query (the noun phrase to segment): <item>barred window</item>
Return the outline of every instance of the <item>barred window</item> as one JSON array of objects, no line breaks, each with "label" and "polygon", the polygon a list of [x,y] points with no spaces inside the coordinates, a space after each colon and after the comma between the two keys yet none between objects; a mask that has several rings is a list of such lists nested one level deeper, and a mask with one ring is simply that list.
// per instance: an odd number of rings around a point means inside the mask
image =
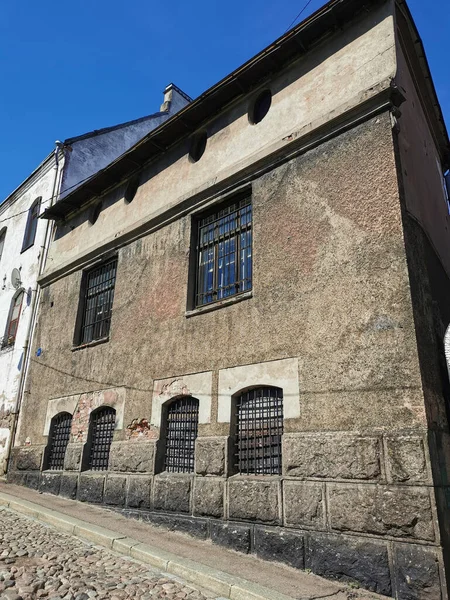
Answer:
[{"label": "barred window", "polygon": [[35,240],[36,233],[39,214],[41,201],[41,196],[35,200],[33,204],[30,208],[28,212],[27,222],[21,251],[23,252],[33,245]]},{"label": "barred window", "polygon": [[106,470],[108,466],[109,455],[115,427],[116,410],[108,406],[103,406],[91,413],[88,444],[89,455],[87,468],[93,470]]},{"label": "barred window", "polygon": [[115,283],[117,266],[117,257],[89,271],[85,274],[83,308],[82,313],[81,329],[78,344],[85,344],[108,336],[110,328]]},{"label": "barred window", "polygon": [[163,433],[165,440],[164,470],[170,472],[194,472],[194,466],[195,442],[198,432],[199,400],[190,396],[185,396],[174,400],[167,406],[164,412]]},{"label": "barred window", "polygon": [[252,289],[252,209],[250,197],[231,204],[205,217],[200,220],[198,226],[196,306],[199,307]]},{"label": "barred window", "polygon": [[5,334],[2,344],[2,348],[14,346],[16,338],[22,307],[24,296],[24,290],[19,290],[15,295],[12,300],[9,315],[7,322]]},{"label": "barred window", "polygon": [[47,463],[46,468],[53,470],[62,470],[64,467],[64,461],[66,449],[69,441],[72,421],[72,415],[65,412],[64,413],[60,413],[54,417],[51,422],[48,446]]},{"label": "barred window", "polygon": [[242,393],[236,400],[236,464],[237,472],[241,474],[272,475],[281,475],[282,465],[283,404],[283,389],[271,387],[260,387]]}]

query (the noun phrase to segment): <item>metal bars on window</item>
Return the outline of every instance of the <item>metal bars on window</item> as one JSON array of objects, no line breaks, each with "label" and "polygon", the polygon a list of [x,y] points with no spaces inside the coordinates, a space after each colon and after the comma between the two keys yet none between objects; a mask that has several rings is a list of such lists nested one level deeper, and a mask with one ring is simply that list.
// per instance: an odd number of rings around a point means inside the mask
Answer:
[{"label": "metal bars on window", "polygon": [[102,407],[91,414],[90,431],[90,442],[89,469],[94,470],[106,470],[108,466],[110,447],[112,442],[115,425],[116,411],[110,407]]},{"label": "metal bars on window", "polygon": [[236,429],[236,464],[237,470],[240,474],[277,475],[281,474],[282,464],[283,405],[283,391],[278,388],[268,388],[264,387],[251,390],[243,393],[237,398],[236,411],[237,424]]},{"label": "metal bars on window", "polygon": [[106,337],[109,334],[116,276],[117,264],[117,258],[115,258],[87,273],[83,315],[80,339],[80,343],[83,344]]},{"label": "metal bars on window", "polygon": [[251,199],[247,198],[236,202],[219,211],[200,220],[198,228],[198,265],[197,269],[196,306],[201,306],[250,290],[252,286],[252,212]]},{"label": "metal bars on window", "polygon": [[174,401],[168,406],[166,414],[166,444],[164,462],[164,470],[170,472],[194,472],[194,464],[195,442],[198,432],[199,401],[191,396],[185,396]]},{"label": "metal bars on window", "polygon": [[53,470],[62,470],[64,467],[64,461],[66,449],[69,441],[72,421],[72,416],[68,413],[61,413],[52,419],[49,440],[49,450],[47,464],[47,468]]}]

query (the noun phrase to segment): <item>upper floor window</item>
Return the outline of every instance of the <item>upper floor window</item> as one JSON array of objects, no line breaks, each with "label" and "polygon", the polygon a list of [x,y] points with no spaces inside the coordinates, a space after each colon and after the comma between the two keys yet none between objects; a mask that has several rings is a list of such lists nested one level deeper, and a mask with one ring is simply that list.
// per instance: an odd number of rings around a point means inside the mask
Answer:
[{"label": "upper floor window", "polygon": [[80,318],[81,325],[78,336],[76,336],[76,343],[81,344],[85,344],[89,342],[107,337],[110,329],[111,317],[117,266],[117,257],[114,258],[91,270],[86,272],[83,279]]},{"label": "upper floor window", "polygon": [[195,305],[199,307],[250,290],[252,286],[252,212],[251,197],[236,201],[200,219],[198,226],[197,267],[196,298]]},{"label": "upper floor window", "polygon": [[64,412],[53,417],[50,428],[49,439],[47,450],[46,468],[53,470],[62,470],[64,467],[64,460],[67,446],[69,442],[72,420],[72,414]]},{"label": "upper floor window", "polygon": [[3,341],[2,346],[3,347],[13,346],[15,342],[24,296],[24,290],[19,290],[15,295],[12,300]]},{"label": "upper floor window", "polygon": [[164,449],[164,470],[170,472],[185,472],[189,473],[194,471],[195,441],[197,437],[198,431],[199,403],[198,399],[188,396],[184,396],[172,401],[165,409],[163,415],[162,434]]},{"label": "upper floor window", "polygon": [[93,470],[106,470],[108,467],[109,455],[115,427],[116,411],[112,407],[106,406],[102,406],[91,413],[87,448],[88,454],[88,458],[86,468]]},{"label": "upper floor window", "polygon": [[236,448],[235,452],[237,472],[241,474],[270,475],[279,475],[282,471],[282,445],[283,423],[283,389],[272,387],[259,387],[240,394],[236,399]]},{"label": "upper floor window", "polygon": [[0,232],[0,262],[2,257],[2,256],[5,243],[6,233],[7,230],[5,226]]},{"label": "upper floor window", "polygon": [[26,250],[34,244],[39,214],[40,209],[41,197],[40,197],[35,200],[33,204],[30,208],[28,212],[28,216],[22,248],[22,252]]}]

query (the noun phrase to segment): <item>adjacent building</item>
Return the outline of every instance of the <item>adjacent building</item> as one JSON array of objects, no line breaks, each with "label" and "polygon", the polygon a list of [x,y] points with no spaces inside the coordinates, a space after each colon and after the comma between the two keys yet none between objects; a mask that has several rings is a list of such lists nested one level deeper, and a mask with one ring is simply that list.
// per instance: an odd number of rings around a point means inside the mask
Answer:
[{"label": "adjacent building", "polygon": [[449,385],[444,340],[450,317],[450,220],[444,174],[449,166],[449,140],[418,33],[403,0],[334,0],[164,122],[120,157],[45,209],[43,217],[56,225],[44,275],[37,325],[9,480],[78,500],[104,504],[138,518],[190,532],[238,550],[348,581],[396,599],[448,598],[446,579],[449,563]]}]

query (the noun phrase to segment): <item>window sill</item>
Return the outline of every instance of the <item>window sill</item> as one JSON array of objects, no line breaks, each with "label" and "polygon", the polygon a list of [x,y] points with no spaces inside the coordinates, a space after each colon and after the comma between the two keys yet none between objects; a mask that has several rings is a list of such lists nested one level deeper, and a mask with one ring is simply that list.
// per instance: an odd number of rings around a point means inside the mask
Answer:
[{"label": "window sill", "polygon": [[8,345],[7,345],[0,347],[0,354],[6,354],[9,352],[13,351],[15,346],[14,344],[10,344]]},{"label": "window sill", "polygon": [[92,347],[105,343],[109,341],[109,336],[104,337],[87,343],[72,347],[71,351],[74,352],[85,348]]},{"label": "window sill", "polygon": [[238,295],[222,300],[191,310],[185,312],[185,315],[187,318],[222,308],[222,307],[234,304],[250,298],[251,298],[253,294],[252,290],[249,290]]},{"label": "window sill", "polygon": [[34,246],[34,242],[30,244],[25,247],[22,247],[20,254],[24,253],[25,252],[29,249]]}]

